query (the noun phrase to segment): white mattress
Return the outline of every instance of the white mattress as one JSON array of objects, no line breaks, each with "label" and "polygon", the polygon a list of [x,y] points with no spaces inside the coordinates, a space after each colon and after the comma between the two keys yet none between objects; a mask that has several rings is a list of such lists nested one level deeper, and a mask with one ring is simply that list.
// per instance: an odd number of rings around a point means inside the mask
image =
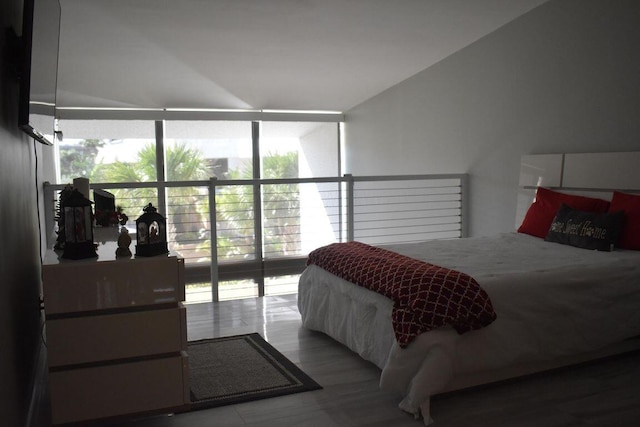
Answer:
[{"label": "white mattress", "polygon": [[541,239],[519,233],[506,233],[495,236],[386,246],[387,248],[414,258],[461,271],[474,277],[490,296],[498,319],[486,328],[460,335],[448,327],[422,334],[404,350],[395,343],[390,317],[392,302],[386,298],[345,281],[313,265],[309,266],[300,278],[298,302],[304,326],[327,333],[382,369],[381,389],[402,393],[404,397],[399,407],[414,414],[422,413],[428,422],[429,396],[447,389],[453,377],[589,352],[640,334],[640,251],[596,252],[548,242]]}]

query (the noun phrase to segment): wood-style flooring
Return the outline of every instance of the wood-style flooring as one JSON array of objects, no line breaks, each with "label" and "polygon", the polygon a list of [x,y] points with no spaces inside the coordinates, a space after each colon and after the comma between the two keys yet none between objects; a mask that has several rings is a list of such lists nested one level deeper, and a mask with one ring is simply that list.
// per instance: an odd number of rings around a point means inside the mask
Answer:
[{"label": "wood-style flooring", "polygon": [[[401,426],[419,427],[424,423],[398,409],[399,396],[378,389],[379,369],[323,334],[302,328],[295,295],[282,296],[189,305],[187,310],[189,339],[193,340],[255,332],[259,332],[275,347],[324,387],[320,390],[235,405],[168,416],[155,416],[117,424],[133,427],[260,426]],[[433,399],[432,412],[436,427],[461,426],[640,426],[640,353],[633,353],[588,364],[453,394]]]}]

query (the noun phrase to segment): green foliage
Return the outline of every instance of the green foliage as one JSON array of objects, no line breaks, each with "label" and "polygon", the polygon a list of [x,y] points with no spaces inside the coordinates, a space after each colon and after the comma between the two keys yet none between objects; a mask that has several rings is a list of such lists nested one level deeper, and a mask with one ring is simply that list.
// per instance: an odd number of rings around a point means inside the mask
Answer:
[{"label": "green foliage", "polygon": [[156,152],[154,143],[149,143],[138,152],[136,161],[132,163],[119,161],[107,164],[102,164],[96,165],[91,176],[91,180],[95,182],[147,182],[157,180],[156,165]]},{"label": "green foliage", "polygon": [[[97,165],[94,169],[91,179],[97,182],[148,182],[157,180],[157,172],[156,149],[155,144],[151,143],[146,145],[139,151],[135,162],[127,162],[117,161],[113,163]],[[167,148],[165,155],[167,180],[193,181],[207,178],[206,161],[198,150],[192,149],[183,144],[176,144]],[[125,211],[136,218],[135,212],[141,212],[141,207],[150,202],[157,206],[157,190],[153,188],[139,188],[135,189],[114,189],[113,193]],[[168,220],[186,215],[191,210],[193,205],[201,203],[198,197],[194,198],[193,188],[171,188],[167,216]],[[194,230],[182,223],[173,221],[173,229],[168,233],[179,240],[184,233],[195,232],[200,230]],[[171,202],[173,200],[180,200],[177,204]]]},{"label": "green foliage", "polygon": [[218,235],[218,257],[225,259],[248,259],[254,252],[255,238],[254,229],[253,188],[249,186],[226,186],[220,188],[216,195]]},{"label": "green foliage", "polygon": [[[221,187],[216,197],[219,230],[218,235],[218,254],[221,259],[244,259],[252,255],[255,243],[254,228],[253,187],[248,186]],[[299,249],[300,214],[299,209],[299,189],[297,184],[283,184],[264,185],[262,196],[263,212],[263,241],[266,255],[275,257],[296,253]],[[296,178],[298,173],[298,156],[294,151],[284,154],[269,154],[263,158],[263,177],[269,179]],[[230,171],[231,179],[251,179],[253,174],[250,162],[246,162],[241,169]]]},{"label": "green foliage", "polygon": [[[189,148],[182,144],[178,144],[168,148],[165,156],[167,181],[176,181],[199,180],[208,178],[208,172],[206,168],[206,164],[200,152]],[[155,157],[155,149],[154,154]]]},{"label": "green foliage", "polygon": [[[156,177],[155,145],[150,143],[146,145],[138,152],[136,161],[132,163],[128,162],[118,161],[107,164],[100,164],[96,165],[90,178],[94,182],[119,183],[130,183],[154,181]],[[142,212],[142,208],[149,203],[156,205],[158,198],[156,189],[152,188],[133,188],[131,189],[116,189],[110,190],[114,195],[118,203],[122,208],[132,218],[137,218]]]},{"label": "green foliage", "polygon": [[284,154],[274,154],[268,153],[262,160],[263,178],[270,179],[298,178],[298,156],[297,152],[289,152]]},{"label": "green foliage", "polygon": [[89,177],[94,169],[96,158],[100,148],[105,144],[102,140],[96,139],[87,139],[79,142],[79,146],[61,145],[59,150],[60,160],[59,159],[62,182],[70,182],[77,177]]},{"label": "green foliage", "polygon": [[[255,243],[253,186],[219,186],[216,197],[218,234],[218,253],[220,259],[237,260],[253,258]],[[176,251],[186,250],[202,254],[204,259],[209,257],[211,243],[202,232],[209,228],[209,210],[208,197],[196,187],[168,188],[167,209],[168,237]],[[298,184],[283,184],[265,185],[262,192],[264,242],[266,255],[275,257],[295,253],[299,250],[300,213]],[[138,153],[134,162],[117,161],[109,164],[95,164],[96,151],[104,144],[98,140],[84,140],[83,145],[93,156],[81,162],[76,158],[75,169],[67,169],[72,176],[87,176],[76,173],[81,168],[89,169],[89,177],[93,182],[122,183],[150,182],[157,180],[155,143],[146,144]],[[207,163],[200,152],[181,143],[167,147],[165,155],[167,181],[191,181],[208,179]],[[119,205],[133,219],[142,213],[141,208],[149,203],[157,205],[157,190],[153,188],[111,189]],[[262,177],[269,179],[296,178],[298,173],[298,157],[296,152],[283,154],[268,154],[262,158]],[[252,162],[246,161],[240,168],[228,172],[231,179],[253,179]],[[69,154],[66,159],[70,165],[74,158]]]}]

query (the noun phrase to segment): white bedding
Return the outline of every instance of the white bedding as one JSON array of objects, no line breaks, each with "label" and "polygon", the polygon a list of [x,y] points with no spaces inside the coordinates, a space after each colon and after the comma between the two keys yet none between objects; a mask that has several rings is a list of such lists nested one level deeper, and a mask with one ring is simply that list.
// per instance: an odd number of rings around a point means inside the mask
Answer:
[{"label": "white bedding", "polygon": [[421,413],[429,423],[429,396],[449,389],[452,378],[533,362],[538,362],[592,351],[640,334],[640,251],[597,252],[546,242],[539,238],[517,233],[504,233],[496,236],[385,246],[391,250],[441,266],[458,270],[473,276],[490,296],[498,319],[486,328],[460,335],[449,327],[422,334],[404,350],[396,344],[390,319],[392,303],[389,299],[345,281],[313,265],[309,266],[300,277],[298,303],[304,327],[327,333],[382,369],[380,384],[382,389],[401,393],[403,397],[400,408],[417,415]]}]

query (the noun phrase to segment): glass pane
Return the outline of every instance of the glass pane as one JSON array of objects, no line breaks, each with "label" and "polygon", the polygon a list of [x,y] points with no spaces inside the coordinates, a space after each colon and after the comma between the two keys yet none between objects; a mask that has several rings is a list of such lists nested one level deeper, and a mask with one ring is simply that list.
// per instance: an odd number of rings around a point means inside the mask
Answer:
[{"label": "glass pane", "polygon": [[[262,198],[263,202],[264,254],[265,258],[276,258],[305,255],[309,248],[314,248],[327,241],[332,242],[339,239],[337,191],[323,194],[325,185],[285,183],[263,186]],[[260,148],[261,156],[262,178],[278,179],[335,176],[339,173],[338,157],[338,123],[294,122],[263,122],[261,129]],[[322,229],[321,238],[313,231]],[[306,224],[314,224],[310,229]]]},{"label": "glass pane", "polygon": [[239,121],[167,121],[165,125],[165,156],[166,176],[168,181],[183,181],[208,179],[213,176],[220,179],[239,178],[248,168],[249,178],[252,177],[252,141],[251,122]]},{"label": "glass pane", "polygon": [[186,264],[201,263],[209,264],[211,257],[211,250],[210,241],[211,229],[209,209],[208,187],[178,187],[167,189],[167,224],[169,249],[185,259]]},{"label": "glass pane", "polygon": [[200,282],[198,283],[191,283],[185,285],[185,304],[201,303],[212,302],[212,297],[211,282]]},{"label": "glass pane", "polygon": [[235,261],[251,260],[255,259],[254,205],[253,200],[253,186],[247,186],[231,185],[218,187],[216,195],[217,233],[217,239],[218,261],[221,263]]},{"label": "glass pane", "polygon": [[264,254],[265,258],[296,255],[300,253],[300,184],[282,184],[264,185],[262,194],[263,208],[263,228]]},{"label": "glass pane", "polygon": [[279,295],[294,294],[298,292],[298,284],[300,275],[288,275],[284,276],[265,277],[265,295]]},{"label": "glass pane", "polygon": [[335,176],[339,174],[338,123],[298,122],[263,122],[261,128],[260,146],[262,171],[262,178],[301,178]]},{"label": "glass pane", "polygon": [[341,213],[342,206],[340,187],[338,183],[313,183],[291,184],[281,184],[263,185],[263,203],[264,207],[263,216],[264,254],[265,258],[280,258],[290,256],[304,256],[317,247],[343,240],[344,236],[344,217]]},{"label": "glass pane", "polygon": [[258,286],[256,282],[252,280],[238,280],[236,281],[223,281],[219,282],[219,299],[220,301],[236,299],[253,298],[258,297]]},{"label": "glass pane", "polygon": [[57,183],[68,183],[77,177],[88,177],[92,183],[107,182],[147,182],[156,180],[155,131],[154,121],[79,120],[59,120],[59,127],[64,135],[64,140],[56,142],[57,162]]}]

